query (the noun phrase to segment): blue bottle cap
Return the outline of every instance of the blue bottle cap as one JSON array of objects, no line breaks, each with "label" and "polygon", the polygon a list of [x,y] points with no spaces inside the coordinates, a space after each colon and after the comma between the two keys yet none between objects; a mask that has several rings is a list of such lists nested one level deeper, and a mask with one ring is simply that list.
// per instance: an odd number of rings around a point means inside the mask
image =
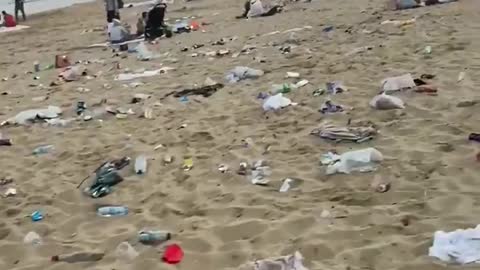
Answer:
[{"label": "blue bottle cap", "polygon": [[35,222],[39,221],[43,219],[43,215],[40,211],[36,211],[32,213],[31,216],[32,221]]}]

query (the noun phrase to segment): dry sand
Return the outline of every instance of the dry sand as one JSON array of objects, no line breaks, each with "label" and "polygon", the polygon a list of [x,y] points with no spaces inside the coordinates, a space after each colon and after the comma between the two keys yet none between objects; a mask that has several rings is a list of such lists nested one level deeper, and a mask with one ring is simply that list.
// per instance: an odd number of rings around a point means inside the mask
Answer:
[{"label": "dry sand", "polygon": [[[28,22],[32,29],[1,35],[0,77],[11,77],[0,85],[0,90],[9,94],[0,96],[0,120],[5,119],[24,109],[54,105],[62,106],[67,117],[73,117],[76,102],[82,100],[91,105],[106,97],[110,105],[131,108],[139,115],[143,104],[128,104],[134,93],[152,94],[149,104],[157,103],[165,93],[202,83],[207,76],[222,82],[226,71],[239,64],[267,71],[260,79],[227,86],[209,98],[193,97],[185,104],[171,97],[161,101],[161,106],[154,108],[155,119],[151,120],[131,116],[127,119],[105,118],[102,123],[77,121],[65,128],[45,127],[41,125],[0,128],[3,135],[14,140],[13,147],[0,147],[0,177],[13,177],[19,193],[15,198],[0,198],[0,269],[44,270],[49,269],[233,269],[253,259],[286,254],[297,249],[302,252],[310,269],[446,269],[427,255],[434,231],[473,227],[479,223],[478,174],[479,163],[474,158],[480,146],[467,140],[468,133],[478,131],[478,106],[457,108],[458,101],[480,99],[478,92],[480,62],[479,3],[475,0],[398,12],[384,11],[383,0],[329,1],[289,4],[286,12],[272,17],[247,20],[234,20],[241,11],[242,1],[198,0],[169,7],[168,18],[197,15],[198,21],[212,23],[204,27],[205,31],[179,35],[148,47],[155,52],[170,54],[148,62],[138,62],[132,54],[127,59],[115,58],[110,50],[78,48],[106,40],[101,31],[80,35],[83,29],[104,26],[104,11],[101,2],[73,7],[39,16]],[[134,176],[131,167],[124,170],[126,180],[114,188],[114,193],[97,200],[85,197],[75,186],[105,160],[126,155],[133,157],[143,152],[151,158],[148,174],[144,177]],[[408,107],[400,111],[373,111],[367,103],[378,91],[383,78],[406,72],[436,74],[435,84],[440,88],[438,96],[413,93],[402,95]],[[318,163],[322,154],[332,149],[341,152],[374,146],[389,158],[373,173],[326,176]],[[69,83],[49,89],[28,85],[41,83],[46,86],[58,76],[55,70],[41,72],[38,82],[24,72],[32,69],[34,60],[49,65],[57,54],[66,52],[75,60],[104,59],[106,64],[91,64],[87,66],[91,73],[103,72],[99,78]],[[369,120],[377,125],[381,134],[372,141],[361,144],[333,144],[308,135],[310,131],[325,120],[344,125],[350,117],[353,121]],[[286,71],[298,71],[310,84],[287,95],[300,105],[265,115],[256,97],[259,92],[269,90],[271,84],[291,81],[284,78]],[[180,244],[185,250],[185,259],[177,266],[168,266],[161,261],[161,250],[136,243],[136,232],[145,227],[169,230],[174,234],[172,242]],[[256,186],[233,172],[222,174],[217,171],[217,164],[226,163],[235,170],[240,162],[267,159],[273,170],[270,187]],[[350,87],[350,92],[330,97],[336,102],[355,108],[347,113],[324,116],[317,111],[327,96],[313,97],[311,92],[331,80],[341,80]],[[109,71],[113,61],[119,61],[124,69],[155,69],[162,65],[177,68],[167,74],[140,80],[146,84],[132,90],[112,78],[120,71]],[[207,44],[202,50],[228,48],[236,53],[247,43],[258,47],[252,54],[224,58],[192,57],[179,49],[196,44]],[[49,261],[51,255],[91,250],[106,251],[106,258],[96,263],[54,264]],[[126,218],[102,218],[95,215],[95,204],[118,204],[127,206],[133,211]],[[114,250],[121,241],[129,241],[141,255],[130,264],[116,262]],[[391,182],[392,190],[382,194],[372,191],[370,184],[375,177]],[[402,28],[379,24],[385,19],[409,19],[417,17],[416,24]],[[25,245],[22,238],[28,231],[37,231],[45,244],[35,247]],[[285,177],[301,179],[300,185],[286,193],[279,193],[278,188]],[[41,144],[54,144],[56,151],[36,158],[30,152]],[[283,55],[272,44],[299,43],[291,54]],[[313,29],[290,34],[260,35],[307,25]],[[187,173],[180,168],[184,156],[193,156],[194,168]],[[35,224],[26,216],[40,208],[45,214],[45,219]],[[212,42],[231,35],[239,38],[223,46],[209,46]],[[122,16],[133,24],[139,9],[122,10]],[[346,53],[361,46],[373,46],[372,50],[346,57]],[[161,161],[166,152],[176,156],[173,164],[164,166]],[[244,147],[241,141],[250,137],[254,146]],[[266,63],[258,63],[253,58],[259,55],[266,57]],[[335,27],[333,32],[323,34],[322,29],[330,25]],[[429,44],[433,53],[426,57],[422,51]],[[321,218],[322,210],[330,211],[333,218]],[[457,75],[465,70],[465,79],[457,83]],[[87,93],[77,92],[78,86],[92,89]],[[32,101],[33,97],[47,96],[47,101]],[[265,145],[271,145],[270,153],[263,154]],[[103,89],[105,83],[111,84],[112,89]],[[160,143],[166,148],[153,150]],[[184,123],[189,124],[183,129],[176,129]]]}]

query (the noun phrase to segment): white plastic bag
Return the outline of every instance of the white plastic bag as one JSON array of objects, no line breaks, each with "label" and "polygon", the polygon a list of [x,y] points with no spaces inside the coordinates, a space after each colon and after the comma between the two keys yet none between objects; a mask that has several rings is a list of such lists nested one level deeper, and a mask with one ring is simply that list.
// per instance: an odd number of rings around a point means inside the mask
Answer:
[{"label": "white plastic bag", "polygon": [[292,101],[289,99],[285,97],[284,98],[282,93],[280,93],[276,94],[276,95],[268,97],[264,103],[263,106],[264,111],[276,110],[292,105]]},{"label": "white plastic bag", "polygon": [[337,160],[332,160],[332,163],[327,167],[326,171],[327,175],[338,173],[343,173],[348,174],[355,171],[362,172],[368,172],[376,170],[376,163],[383,161],[383,155],[379,151],[374,148],[368,148],[360,150],[352,151],[344,153],[337,158]]},{"label": "white plastic bag", "polygon": [[380,110],[403,109],[404,109],[405,105],[403,101],[399,98],[394,96],[387,95],[383,93],[383,94],[375,96],[369,103],[371,107]]},{"label": "white plastic bag", "polygon": [[394,77],[390,77],[385,79],[381,82],[382,86],[382,90],[387,93],[415,87],[416,85],[413,78],[411,74],[405,74],[403,75]]}]

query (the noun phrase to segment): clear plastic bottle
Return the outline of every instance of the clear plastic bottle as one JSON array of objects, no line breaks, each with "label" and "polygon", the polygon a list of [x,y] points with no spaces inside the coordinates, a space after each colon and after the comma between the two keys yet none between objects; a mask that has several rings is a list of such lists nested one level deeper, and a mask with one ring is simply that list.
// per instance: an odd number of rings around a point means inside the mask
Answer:
[{"label": "clear plastic bottle", "polygon": [[43,145],[38,147],[33,150],[33,154],[36,155],[46,154],[55,149],[53,145]]},{"label": "clear plastic bottle", "polygon": [[152,230],[143,230],[139,232],[138,238],[141,243],[148,244],[154,244],[163,242],[167,241],[171,239],[171,233],[167,232],[168,231]]},{"label": "clear plastic bottle", "polygon": [[105,207],[101,207],[97,209],[97,214],[100,216],[107,217],[120,216],[124,216],[128,214],[128,208],[123,206],[107,206]]},{"label": "clear plastic bottle", "polygon": [[147,159],[145,155],[141,155],[136,158],[134,168],[136,174],[145,174],[147,169]]}]

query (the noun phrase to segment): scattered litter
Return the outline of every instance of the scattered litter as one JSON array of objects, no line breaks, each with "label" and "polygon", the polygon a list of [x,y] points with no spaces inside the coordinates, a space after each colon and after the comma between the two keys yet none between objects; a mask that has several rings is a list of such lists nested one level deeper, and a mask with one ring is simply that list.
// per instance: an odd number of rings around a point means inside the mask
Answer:
[{"label": "scattered litter", "polygon": [[375,184],[374,188],[376,192],[380,193],[384,193],[389,191],[391,187],[391,184],[389,183],[380,183],[376,185]]},{"label": "scattered litter", "polygon": [[56,255],[51,257],[51,261],[54,262],[77,263],[86,262],[96,262],[102,260],[105,255],[104,253],[100,252],[76,252],[78,253],[68,254]]},{"label": "scattered litter", "polygon": [[429,249],[429,256],[438,258],[442,261],[449,263],[465,264],[476,263],[480,263],[480,247],[479,243],[480,229],[480,224],[475,227],[476,228],[463,230],[464,229],[458,229],[452,232],[436,231],[434,235],[433,244]]},{"label": "scattered litter", "polygon": [[312,92],[312,95],[315,97],[323,95],[326,91],[327,90],[323,89],[319,88],[321,89],[317,89]]},{"label": "scattered litter", "polygon": [[37,147],[32,151],[33,155],[39,155],[46,154],[54,150],[56,148],[52,145],[45,145]]},{"label": "scattered litter", "polygon": [[165,251],[163,255],[163,261],[169,264],[175,264],[179,263],[183,259],[184,253],[180,246],[176,244],[171,244],[173,245],[168,245],[165,249]]},{"label": "scattered litter", "polygon": [[426,46],[424,50],[424,53],[427,54],[427,55],[432,53],[432,47],[430,46]]},{"label": "scattered litter", "polygon": [[141,174],[145,174],[147,169],[147,159],[145,155],[141,155],[136,158],[134,168],[135,173],[141,175]]},{"label": "scattered litter", "polygon": [[35,222],[43,220],[44,217],[41,211],[36,211],[32,213],[31,216],[30,215],[32,221]]},{"label": "scattered litter", "polygon": [[374,97],[369,103],[370,106],[378,110],[404,109],[405,108],[405,104],[404,103],[400,98],[393,96],[387,95],[384,93]]},{"label": "scattered litter", "polygon": [[255,185],[266,185],[270,182],[266,177],[270,176],[271,174],[271,170],[269,166],[265,166],[264,164],[258,163],[260,164],[256,164],[252,167],[251,178],[251,183]]},{"label": "scattered litter", "polygon": [[391,77],[384,79],[381,83],[383,92],[387,93],[388,94],[392,92],[408,89],[414,88],[416,85],[414,80],[411,74],[409,74],[411,73],[395,77]]},{"label": "scattered litter", "polygon": [[154,150],[157,150],[162,148],[164,148],[166,147],[162,144],[160,144],[156,146],[155,145]]},{"label": "scattered litter", "polygon": [[14,182],[14,179],[10,177],[3,177],[5,178],[1,178],[0,181],[0,186],[2,186],[10,184]]},{"label": "scattered litter", "polygon": [[115,80],[121,81],[125,81],[132,80],[145,77],[149,77],[158,75],[166,73],[171,70],[174,70],[174,68],[166,67],[164,67],[159,69],[153,70],[148,70],[143,72],[137,73],[124,73],[120,74],[115,77]]},{"label": "scattered litter", "polygon": [[12,146],[13,144],[12,140],[10,139],[5,138],[1,138],[1,135],[0,138],[0,146]]},{"label": "scattered litter", "polygon": [[257,260],[241,266],[239,269],[246,270],[309,270],[303,264],[304,258],[300,252],[297,251],[293,254],[276,258],[268,259]]},{"label": "scattered litter", "polygon": [[334,81],[332,82],[327,82],[326,85],[326,89],[329,94],[333,94],[342,93],[348,91],[347,87],[345,87],[341,81]]},{"label": "scattered litter", "polygon": [[342,112],[344,111],[343,106],[339,105],[336,105],[331,102],[333,101],[328,100],[327,99],[321,107],[320,112],[324,114],[331,113]]},{"label": "scattered litter", "polygon": [[42,244],[42,240],[41,238],[36,232],[30,231],[30,232],[26,234],[23,240],[24,243],[30,245],[38,245]]},{"label": "scattered litter", "polygon": [[247,67],[242,66],[238,66],[233,69],[229,71],[225,78],[229,83],[234,83],[247,79],[255,79],[259,77],[264,75],[264,73],[262,70],[258,70]]},{"label": "scattered litter", "polygon": [[466,73],[462,71],[462,72],[459,73],[457,80],[457,82],[459,82],[463,81],[466,75]]},{"label": "scattered litter", "polygon": [[241,162],[239,165],[239,169],[237,170],[237,174],[246,176],[248,172],[248,163],[244,162]]},{"label": "scattered litter", "polygon": [[294,72],[287,72],[286,74],[286,78],[298,78],[300,77],[300,73]]},{"label": "scattered litter", "polygon": [[279,192],[284,193],[288,191],[292,188],[292,185],[294,181],[293,179],[288,178],[284,180],[282,185],[281,186],[279,190]]},{"label": "scattered litter", "polygon": [[172,163],[174,159],[175,158],[171,155],[167,154],[165,154],[163,158],[163,161],[164,165],[167,165]]},{"label": "scattered litter", "polygon": [[220,83],[217,83],[217,84],[199,87],[200,88],[187,89],[180,91],[175,91],[168,93],[164,96],[164,98],[169,96],[172,95],[175,97],[184,97],[194,95],[200,95],[204,97],[209,97],[213,94],[218,90],[224,87],[224,85]]},{"label": "scattered litter", "polygon": [[153,109],[149,107],[145,107],[143,113],[143,117],[146,119],[153,119],[154,115],[153,117]]},{"label": "scattered litter", "polygon": [[373,139],[373,138],[377,133],[376,129],[370,126],[353,127],[351,126],[343,127],[331,125],[328,124],[323,126],[323,127],[312,130],[311,134],[322,138],[327,139],[333,140],[338,142],[345,141],[349,141],[359,143],[369,140]]},{"label": "scattered litter", "polygon": [[381,25],[385,25],[389,24],[397,26],[404,26],[414,24],[416,22],[416,18],[412,18],[414,19],[404,20],[386,20],[382,22],[381,21]]},{"label": "scattered litter", "polygon": [[469,136],[469,140],[473,141],[480,142],[480,134],[478,133],[471,133]]},{"label": "scattered litter", "polygon": [[141,243],[149,245],[162,243],[167,241],[171,239],[171,233],[166,231],[150,230],[143,230],[138,233],[138,239]]},{"label": "scattered litter", "polygon": [[85,67],[80,65],[76,66],[73,66],[67,67],[64,71],[59,74],[59,77],[68,82],[74,81],[78,81],[82,76],[86,76],[87,75],[87,71]]},{"label": "scattered litter", "polygon": [[300,81],[292,85],[293,88],[299,88],[304,86],[308,84],[310,82],[307,80],[300,80]]},{"label": "scattered litter", "polygon": [[364,172],[370,172],[376,170],[375,163],[383,161],[383,155],[379,151],[374,148],[367,148],[365,149],[347,152],[336,157],[336,159],[332,161],[332,163],[328,164],[326,171],[327,175],[338,173],[343,173],[348,174],[355,171]]},{"label": "scattered litter", "polygon": [[[116,160],[106,162],[101,165],[94,171],[95,177],[91,185],[84,190],[84,192],[93,198],[97,198],[105,196],[111,193],[113,186],[123,181],[123,178],[119,175],[119,171],[125,167],[130,163],[130,157],[123,157],[123,158]],[[77,186],[80,187],[83,181]],[[84,181],[89,178],[87,177]]]},{"label": "scattered litter", "polygon": [[17,195],[17,191],[16,188],[9,188],[4,192],[3,196],[6,197],[13,197]]},{"label": "scattered litter", "polygon": [[292,101],[285,97],[284,98],[282,93],[281,93],[276,94],[276,95],[268,97],[265,101],[263,105],[263,107],[264,111],[277,110],[287,107],[291,105],[296,105],[296,103],[292,103]]},{"label": "scattered litter", "polygon": [[189,171],[193,168],[194,164],[193,163],[193,159],[191,158],[188,158],[184,159],[184,162],[182,167],[184,170],[185,171]]},{"label": "scattered litter", "polygon": [[221,173],[225,173],[228,172],[229,168],[228,166],[224,164],[220,164],[218,167],[218,169]]},{"label": "scattered litter", "polygon": [[127,207],[121,206],[105,206],[103,207],[99,207],[97,210],[97,215],[103,217],[115,217],[128,215],[129,210],[128,209]]},{"label": "scattered litter", "polygon": [[56,106],[49,106],[44,109],[35,109],[23,111],[17,114],[15,117],[8,119],[0,124],[0,126],[11,124],[26,125],[34,122],[37,120],[42,120],[49,119],[58,118],[62,112],[62,109]]},{"label": "scattered litter", "polygon": [[134,260],[139,254],[128,242],[121,242],[117,247],[115,251],[115,254],[118,260],[126,262],[130,262]]}]

